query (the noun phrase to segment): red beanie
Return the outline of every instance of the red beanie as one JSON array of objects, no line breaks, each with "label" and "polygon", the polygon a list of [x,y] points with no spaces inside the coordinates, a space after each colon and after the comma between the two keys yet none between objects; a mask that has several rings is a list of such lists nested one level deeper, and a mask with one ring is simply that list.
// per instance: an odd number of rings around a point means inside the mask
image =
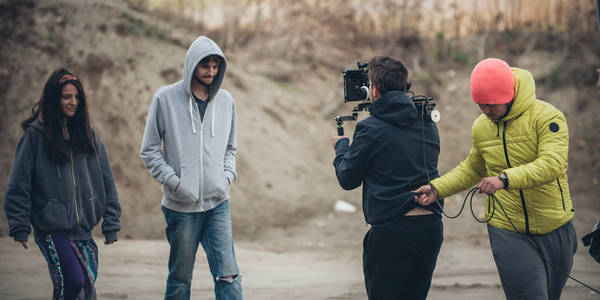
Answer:
[{"label": "red beanie", "polygon": [[515,78],[509,66],[505,61],[495,58],[487,58],[478,63],[472,71],[470,82],[471,93],[473,101],[479,104],[505,104],[511,102],[514,96]]}]

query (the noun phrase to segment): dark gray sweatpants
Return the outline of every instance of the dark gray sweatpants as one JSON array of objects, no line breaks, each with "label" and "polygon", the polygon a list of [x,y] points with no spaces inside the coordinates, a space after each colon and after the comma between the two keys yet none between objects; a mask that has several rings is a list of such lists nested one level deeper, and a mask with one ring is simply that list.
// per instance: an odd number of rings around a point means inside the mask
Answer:
[{"label": "dark gray sweatpants", "polygon": [[[527,235],[497,228],[488,225],[489,238],[493,255],[499,274],[502,286],[507,300],[522,299],[558,300],[565,285],[567,278],[540,257],[540,252],[553,264],[569,275],[572,266],[574,254],[577,248],[577,237],[571,220],[569,222],[550,233],[542,235]],[[534,243],[538,250],[533,248]]]}]

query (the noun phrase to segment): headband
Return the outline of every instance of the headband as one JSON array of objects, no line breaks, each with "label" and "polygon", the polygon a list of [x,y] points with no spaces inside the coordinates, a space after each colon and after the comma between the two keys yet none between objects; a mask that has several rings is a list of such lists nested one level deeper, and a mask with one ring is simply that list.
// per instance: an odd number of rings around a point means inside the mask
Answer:
[{"label": "headband", "polygon": [[72,81],[70,80],[77,81],[78,81],[78,78],[75,76],[71,74],[64,74],[59,81],[61,84],[67,81]]}]

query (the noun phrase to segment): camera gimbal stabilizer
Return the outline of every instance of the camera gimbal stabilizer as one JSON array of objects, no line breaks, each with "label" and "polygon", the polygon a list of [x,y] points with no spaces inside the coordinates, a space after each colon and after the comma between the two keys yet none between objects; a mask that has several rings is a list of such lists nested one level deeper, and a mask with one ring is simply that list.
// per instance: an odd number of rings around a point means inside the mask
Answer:
[{"label": "camera gimbal stabilizer", "polygon": [[352,115],[346,116],[337,116],[333,119],[336,121],[337,127],[338,136],[343,136],[344,134],[343,122],[346,121],[353,121],[357,120],[359,111],[368,111],[368,108],[371,103],[369,102],[362,102],[355,106],[354,107],[352,111]]}]

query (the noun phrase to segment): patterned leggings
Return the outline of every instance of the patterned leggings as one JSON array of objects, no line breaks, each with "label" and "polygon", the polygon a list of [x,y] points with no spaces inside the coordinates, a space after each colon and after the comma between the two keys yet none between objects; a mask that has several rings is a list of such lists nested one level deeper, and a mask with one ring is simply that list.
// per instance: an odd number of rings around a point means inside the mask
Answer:
[{"label": "patterned leggings", "polygon": [[[81,241],[75,241],[69,240],[65,235],[47,235],[41,238],[35,240],[45,258],[48,264],[49,271],[53,284],[53,300],[96,299],[96,295],[94,285],[97,273],[97,246],[93,240]],[[81,293],[82,287],[84,292]]]}]

